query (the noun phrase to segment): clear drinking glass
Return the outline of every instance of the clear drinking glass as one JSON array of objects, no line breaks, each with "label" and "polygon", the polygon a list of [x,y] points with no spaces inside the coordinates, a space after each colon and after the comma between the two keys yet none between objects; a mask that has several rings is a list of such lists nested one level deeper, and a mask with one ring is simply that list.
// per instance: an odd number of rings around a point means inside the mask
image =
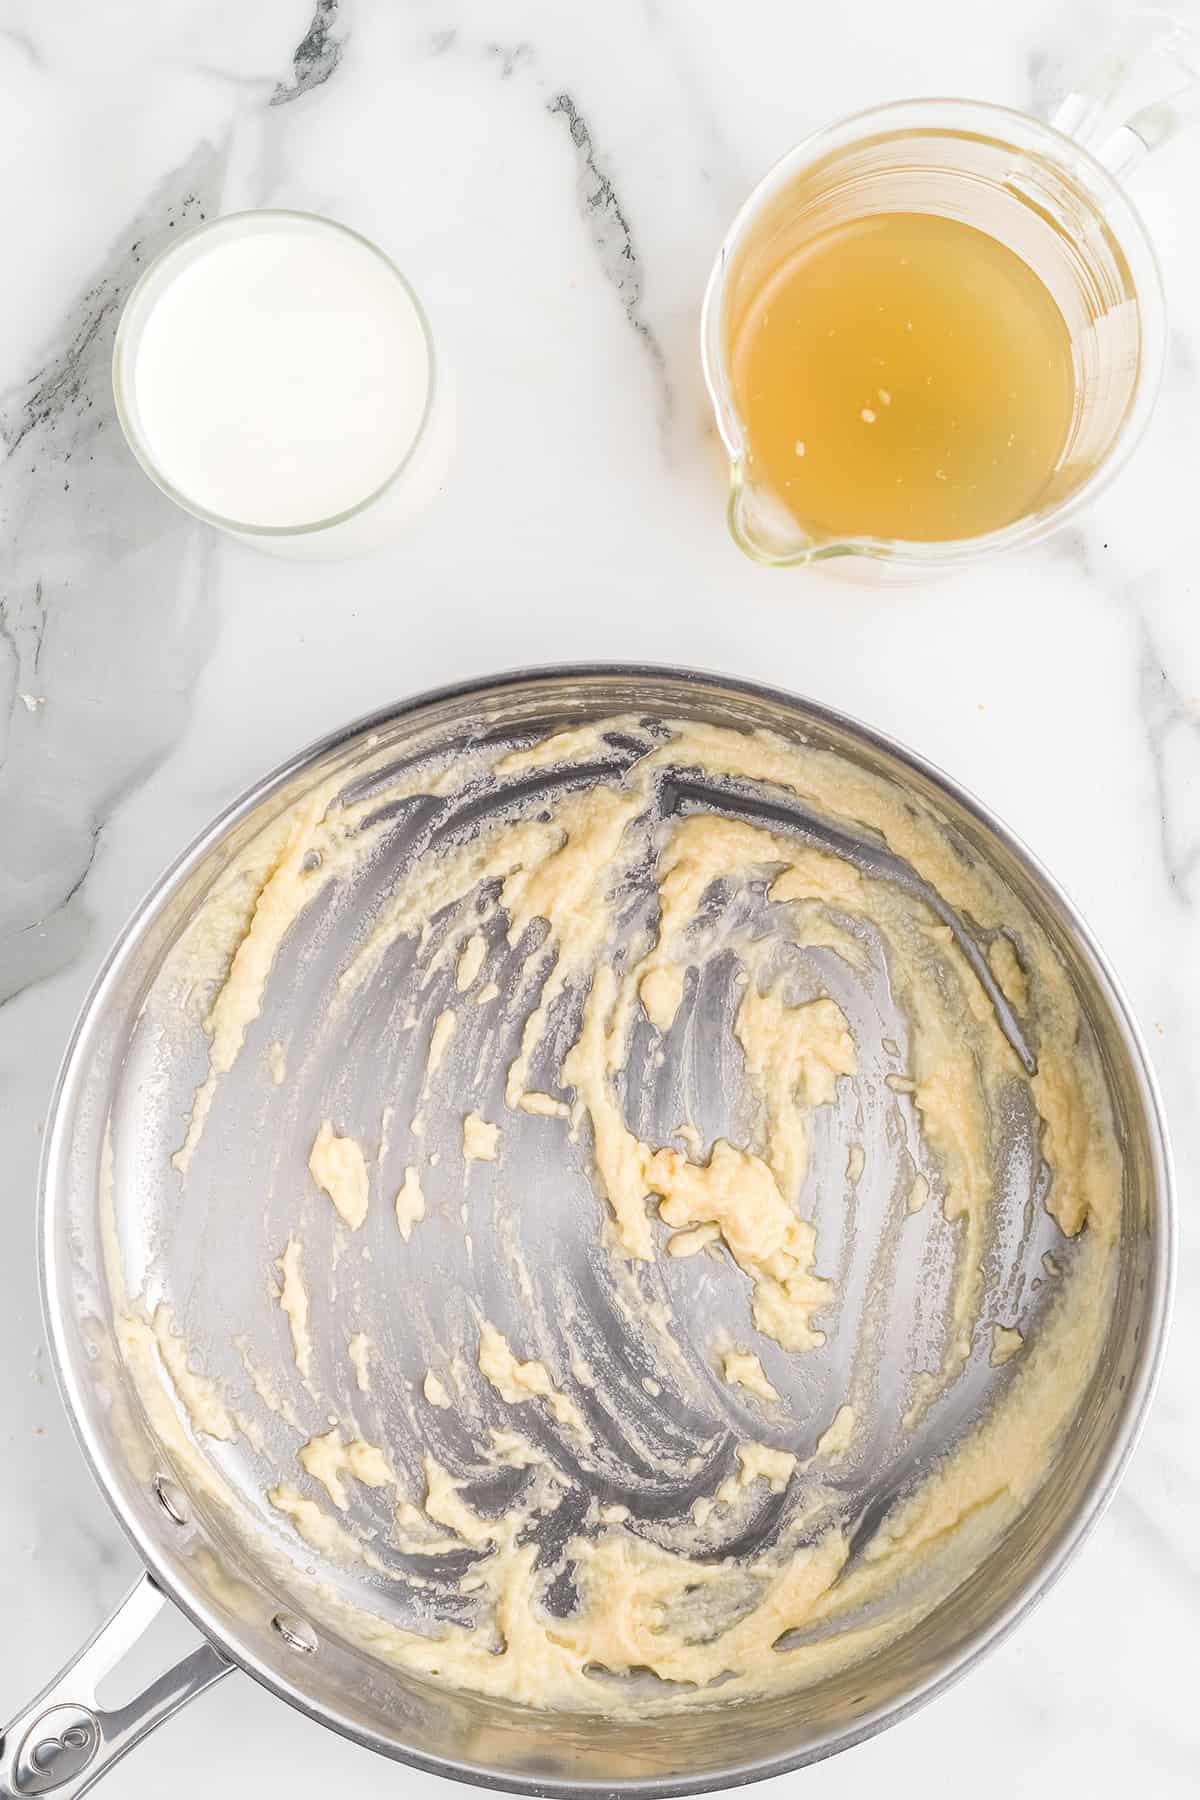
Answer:
[{"label": "clear drinking glass", "polygon": [[[443,483],[453,448],[453,410],[445,366],[436,355],[426,312],[406,278],[377,245],[346,226],[322,216],[283,209],[264,209],[221,216],[180,237],[145,270],[126,302],[117,330],[113,360],[113,385],[117,415],[128,444],[147,475],[172,500],[201,520],[268,553],[300,558],[338,558],[359,553],[391,540],[423,510]],[[384,476],[335,510],[315,513],[288,524],[275,524],[207,506],[180,485],[156,448],[139,404],[138,359],[145,332],[163,299],[198,260],[242,241],[268,239],[275,234],[302,235],[316,246],[351,245],[395,296],[396,332],[415,330],[424,344],[426,370],[423,407],[417,424]],[[326,450],[331,461],[345,455],[345,444],[330,440]]]},{"label": "clear drinking glass", "polygon": [[[721,247],[706,290],[700,329],[704,375],[730,465],[729,525],[736,541],[754,560],[773,565],[805,564],[850,556],[877,559],[907,573],[923,573],[1034,542],[1084,507],[1127,459],[1146,425],[1160,381],[1165,343],[1165,314],[1160,274],[1146,230],[1117,177],[1197,112],[1200,89],[1198,42],[1172,20],[1132,20],[1130,41],[1111,50],[1088,87],[1068,96],[1052,125],[998,106],[956,99],[909,100],[862,113],[811,135],[775,165],[744,204]],[[785,220],[793,236],[798,218],[811,221],[813,234],[849,220],[886,212],[930,212],[983,229],[1021,257],[1049,289],[1070,331],[1075,381],[1073,420],[1053,476],[1032,512],[984,536],[937,542],[830,537],[798,520],[774,493],[755,483],[744,428],[733,399],[727,331],[743,283],[758,285],[760,259]],[[1180,90],[1111,128],[1113,96],[1148,50],[1168,57]]]}]

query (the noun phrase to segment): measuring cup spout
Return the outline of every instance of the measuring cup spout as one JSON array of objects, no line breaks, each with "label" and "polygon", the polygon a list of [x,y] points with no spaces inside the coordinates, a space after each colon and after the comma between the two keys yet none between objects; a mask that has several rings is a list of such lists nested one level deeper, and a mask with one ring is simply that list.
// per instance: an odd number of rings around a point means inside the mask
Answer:
[{"label": "measuring cup spout", "polygon": [[797,520],[770,491],[756,487],[739,459],[731,461],[731,485],[728,514],[729,529],[737,545],[754,560],[767,565],[784,566],[817,562],[861,551],[862,546],[836,541]]}]

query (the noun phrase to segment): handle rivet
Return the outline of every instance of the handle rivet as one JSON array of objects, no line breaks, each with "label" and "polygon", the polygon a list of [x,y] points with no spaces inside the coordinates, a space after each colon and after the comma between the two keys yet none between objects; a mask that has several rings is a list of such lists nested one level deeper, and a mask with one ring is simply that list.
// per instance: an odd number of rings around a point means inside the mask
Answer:
[{"label": "handle rivet", "polygon": [[101,1748],[103,1737],[98,1720],[89,1710],[76,1704],[63,1703],[46,1710],[31,1724],[22,1740],[10,1770],[11,1788],[6,1782],[2,1792],[22,1797],[48,1796],[61,1787],[78,1782]]},{"label": "handle rivet", "polygon": [[318,1647],[318,1640],[316,1632],[308,1622],[289,1614],[279,1613],[272,1618],[272,1627],[289,1647],[303,1654],[314,1654]]},{"label": "handle rivet", "polygon": [[175,1525],[182,1527],[188,1524],[191,1518],[187,1501],[180,1488],[170,1479],[162,1475],[154,1477],[153,1489],[162,1509]]}]

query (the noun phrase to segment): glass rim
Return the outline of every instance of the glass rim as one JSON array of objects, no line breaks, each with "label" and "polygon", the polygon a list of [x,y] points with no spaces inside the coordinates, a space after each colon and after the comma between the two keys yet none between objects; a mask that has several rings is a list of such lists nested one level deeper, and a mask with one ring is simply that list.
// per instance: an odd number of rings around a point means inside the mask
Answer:
[{"label": "glass rim", "polygon": [[[374,505],[398,482],[426,436],[438,387],[438,367],[429,317],[411,283],[390,256],[366,235],[323,214],[292,208],[247,208],[201,222],[162,249],[141,274],[124,301],[115,337],[112,358],[112,385],[116,412],[125,440],[144,473],[172,501],[200,521],[240,536],[278,539],[314,535],[355,518]],[[336,233],[366,249],[393,277],[413,307],[426,350],[428,370],[425,403],[410,445],[388,475],[360,500],[338,512],[296,524],[269,525],[236,519],[202,506],[174,484],[159,467],[138,424],[134,382],[136,363],[135,304],[183,251],[201,238],[257,220],[294,222]]]},{"label": "glass rim", "polygon": [[[908,566],[965,563],[1033,542],[1067,522],[1092,501],[1123,468],[1145,432],[1161,385],[1166,335],[1166,304],[1159,262],[1145,224],[1123,185],[1084,143],[1033,114],[990,101],[935,95],[911,97],[866,108],[813,129],[775,160],[741,203],[723,237],[706,283],[700,318],[701,369],[730,469],[728,525],[739,547],[754,560],[768,566],[798,566],[851,555]],[[964,136],[971,119],[1014,127],[1022,138],[1039,140],[1058,161],[1080,163],[1100,194],[1105,219],[1115,211],[1114,233],[1125,252],[1133,245],[1150,283],[1148,292],[1135,282],[1133,297],[1139,316],[1139,363],[1130,405],[1102,459],[1080,485],[1043,512],[1034,511],[989,532],[959,539],[924,540],[844,534],[811,539],[804,548],[773,554],[754,544],[738,526],[745,489],[745,443],[731,438],[729,376],[721,336],[723,298],[733,256],[752,221],[766,201],[824,152],[852,148],[877,125],[882,133],[901,135],[906,128]]]}]

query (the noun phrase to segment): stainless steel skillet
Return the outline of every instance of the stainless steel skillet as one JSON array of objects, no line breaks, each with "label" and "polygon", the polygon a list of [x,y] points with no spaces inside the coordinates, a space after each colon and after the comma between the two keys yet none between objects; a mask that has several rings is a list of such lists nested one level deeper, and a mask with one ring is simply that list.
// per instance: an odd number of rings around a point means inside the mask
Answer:
[{"label": "stainless steel skillet", "polygon": [[[1111,973],[1073,908],[1038,864],[981,806],[912,754],[829,710],[769,690],[685,671],[587,666],[520,673],[424,696],[357,724],[304,752],[229,809],[165,876],[122,935],[84,1006],[53,1102],[42,1172],[42,1285],[59,1380],[89,1464],[148,1568],[146,1578],[82,1654],[8,1729],[0,1745],[0,1795],[78,1794],[176,1707],[237,1666],[313,1717],[386,1755],[468,1781],[536,1794],[688,1794],[775,1774],[834,1752],[894,1722],[971,1666],[1046,1590],[1110,1498],[1143,1420],[1160,1358],[1171,1289],[1174,1217],[1165,1129],[1144,1047]],[[118,1350],[104,1234],[115,1231],[126,1268],[167,1300],[230,1390],[249,1380],[231,1345],[235,1327],[253,1319],[296,1187],[293,1106],[308,1116],[328,1093],[373,1109],[408,1076],[396,1009],[424,971],[400,962],[350,1034],[327,1035],[312,1004],[338,955],[428,833],[470,829],[470,819],[434,818],[418,804],[398,807],[381,856],[285,940],[280,973],[189,1176],[190,1205],[182,1207],[169,1159],[203,1064],[204,1032],[180,1028],[172,956],[213,885],[278,813],[328,778],[361,792],[363,765],[453,758],[486,738],[524,743],[540,733],[617,714],[762,728],[828,748],[932,807],[963,852],[990,862],[1061,954],[1102,1055],[1127,1168],[1120,1273],[1109,1347],[1044,1486],[993,1554],[915,1629],[869,1661],[797,1694],[673,1717],[668,1725],[535,1711],[429,1686],[386,1665],[303,1613],[286,1569],[296,1547],[268,1529],[261,1484],[288,1440],[205,1445],[233,1513],[149,1418]],[[397,1297],[397,1268],[383,1238],[345,1291],[387,1323],[389,1363],[403,1380],[435,1286],[439,1321],[469,1277],[452,1259],[449,1226],[423,1245],[419,1290]],[[118,1713],[101,1710],[94,1692],[167,1595],[201,1632],[196,1651]],[[534,1270],[571,1269],[592,1288],[599,1329],[615,1330],[587,1234],[570,1223],[589,1202],[581,1187],[578,1207],[531,1204],[523,1223]],[[851,1515],[867,1516],[905,1475],[905,1451],[894,1443],[855,1472],[845,1500]],[[352,1577],[334,1566],[320,1570],[347,1600],[367,1593],[373,1607],[416,1605],[399,1569]],[[919,1358],[909,1327],[938,1248],[924,1241],[893,1285],[901,1340]],[[546,1161],[545,1136],[514,1153],[528,1194],[569,1193],[579,1173]],[[825,1370],[807,1368],[787,1396],[797,1416],[818,1415],[844,1375],[835,1343]],[[684,1320],[734,1303],[699,1267],[680,1267],[673,1299]],[[994,1376],[976,1370],[938,1428],[948,1442],[985,1404]],[[1005,1237],[993,1279],[1017,1283],[1044,1251],[1040,1239]],[[271,1041],[295,1045],[300,1079],[273,1093],[262,1062]],[[413,1429],[397,1388],[383,1389],[374,1429],[401,1442]],[[883,1230],[882,1199],[857,1217],[846,1265]],[[651,1508],[685,1501],[630,1464],[629,1484]],[[290,1378],[269,1334],[246,1353],[281,1384]],[[319,1379],[336,1401],[357,1404],[332,1356]],[[694,1033],[691,1071],[704,1102],[705,1033]],[[682,1426],[700,1436],[737,1421],[717,1410]],[[346,1325],[334,1302],[315,1337],[331,1344]],[[112,1219],[105,1222],[106,1141],[112,1146]],[[273,1414],[257,1435],[285,1430]]]}]

